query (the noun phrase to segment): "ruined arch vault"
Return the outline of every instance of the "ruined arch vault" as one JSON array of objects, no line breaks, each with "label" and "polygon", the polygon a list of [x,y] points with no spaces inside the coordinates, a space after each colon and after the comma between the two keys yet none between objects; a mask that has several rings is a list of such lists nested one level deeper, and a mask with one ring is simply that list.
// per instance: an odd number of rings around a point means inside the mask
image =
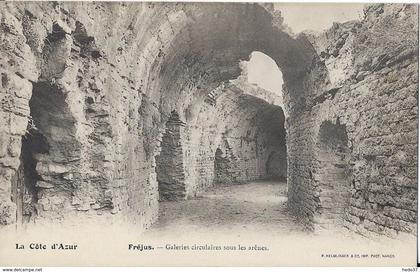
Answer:
[{"label": "ruined arch vault", "polygon": [[[26,133],[34,86],[50,85],[66,102],[66,118],[72,122],[71,146],[77,150],[69,163],[73,167],[63,167],[52,152],[42,155],[43,170],[60,169],[50,180],[37,180],[37,185],[49,182],[48,188],[38,187],[44,201],[36,203],[37,221],[52,220],[59,222],[95,219],[146,228],[156,220],[158,207],[158,188],[156,166],[168,121],[173,111],[178,112],[180,121],[186,124],[182,153],[187,166],[193,163],[214,166],[211,162],[200,162],[195,159],[202,151],[197,146],[206,141],[221,141],[222,136],[210,128],[209,135],[201,135],[206,110],[221,101],[219,95],[247,96],[229,85],[241,74],[240,60],[248,60],[252,51],[259,51],[271,57],[282,71],[284,80],[282,109],[286,116],[288,203],[291,210],[304,217],[309,225],[313,226],[318,189],[313,172],[319,124],[318,120],[337,119],[346,124],[348,139],[353,145],[366,148],[352,148],[349,155],[352,162],[352,191],[346,224],[348,228],[361,233],[379,233],[391,236],[400,232],[413,232],[416,219],[412,214],[417,210],[409,200],[416,200],[415,174],[411,168],[415,167],[416,128],[395,122],[399,115],[417,121],[416,100],[412,94],[416,85],[415,70],[418,59],[412,53],[416,30],[415,7],[408,5],[380,5],[368,7],[363,21],[334,26],[328,35],[301,34],[290,37],[273,6],[268,4],[184,3],[98,3],[78,2],[1,3],[2,43],[0,70],[2,87],[0,92],[3,102],[0,107],[0,189],[0,225],[10,225],[16,221],[16,203],[11,201],[12,180],[16,178],[21,161],[21,139]],[[391,102],[388,121],[395,128],[391,131],[370,126],[372,120],[380,122],[384,115],[369,115],[367,101],[378,101],[377,106]],[[403,131],[406,146],[398,148],[371,148],[372,136],[391,137],[395,131]],[[185,171],[188,190],[187,194],[194,195],[212,184],[214,178],[209,176],[201,183],[188,183],[197,173],[187,167]],[[392,186],[401,201],[384,200],[376,189],[382,186]],[[386,30],[380,25],[387,14],[397,14],[403,8],[407,19],[388,23]],[[374,32],[392,33],[391,46],[383,47]],[[373,79],[385,81],[380,86],[401,91],[387,94],[386,101]],[[60,188],[63,180],[68,180],[65,198],[55,197],[51,192]],[[402,161],[400,170],[389,173],[389,166]],[[395,73],[394,80],[385,80],[382,72]],[[377,220],[378,216],[390,217],[386,226]],[[408,217],[400,218],[394,210],[409,213]],[[351,68],[338,72],[344,60]],[[381,169],[375,177],[365,169]],[[386,61],[375,59],[385,53],[389,56]],[[66,131],[54,129],[57,138]],[[256,103],[273,103],[254,99]],[[356,220],[363,214],[364,222]],[[211,150],[213,158],[217,147]]]}]

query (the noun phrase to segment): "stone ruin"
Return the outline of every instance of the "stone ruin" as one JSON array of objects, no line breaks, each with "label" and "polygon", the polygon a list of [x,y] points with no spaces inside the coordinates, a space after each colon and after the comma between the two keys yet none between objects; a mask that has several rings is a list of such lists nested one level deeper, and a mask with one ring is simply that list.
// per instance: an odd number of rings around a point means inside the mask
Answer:
[{"label": "stone ruin", "polygon": [[[363,236],[380,235],[395,237],[400,233],[416,234],[417,215],[418,85],[418,6],[407,4],[377,4],[365,6],[363,20],[337,24],[321,34],[307,33],[291,34],[280,15],[270,4],[203,3],[2,2],[0,10],[0,226],[48,222],[56,223],[93,221],[135,226],[141,231],[157,220],[159,201],[193,198],[216,183],[239,182],[276,176],[287,178],[289,210],[301,218],[310,229],[328,229],[331,224],[339,224]],[[283,94],[273,94],[241,80],[241,61],[248,60],[253,51],[261,52],[272,58],[283,72]]]}]

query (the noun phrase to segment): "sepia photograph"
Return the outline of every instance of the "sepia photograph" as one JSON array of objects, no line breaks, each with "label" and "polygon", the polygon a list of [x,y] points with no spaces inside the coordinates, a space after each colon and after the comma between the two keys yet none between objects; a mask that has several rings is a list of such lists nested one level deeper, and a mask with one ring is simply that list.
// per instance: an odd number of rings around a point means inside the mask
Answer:
[{"label": "sepia photograph", "polygon": [[188,2],[0,1],[0,267],[172,267],[181,266],[290,267],[358,267],[362,266],[417,267],[418,177],[419,5],[414,3]]}]

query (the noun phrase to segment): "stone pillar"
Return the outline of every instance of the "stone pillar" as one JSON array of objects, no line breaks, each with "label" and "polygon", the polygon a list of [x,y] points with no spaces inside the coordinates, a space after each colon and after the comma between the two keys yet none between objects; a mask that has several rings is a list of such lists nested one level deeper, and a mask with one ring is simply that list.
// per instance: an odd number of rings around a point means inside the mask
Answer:
[{"label": "stone pillar", "polygon": [[166,124],[166,130],[163,136],[161,146],[161,153],[158,155],[156,160],[157,164],[156,169],[159,191],[159,196],[160,200],[176,200],[185,199],[186,195],[185,173],[184,168],[184,162],[182,140],[184,136],[185,123],[181,121],[178,114],[174,111],[173,111],[170,118]]}]

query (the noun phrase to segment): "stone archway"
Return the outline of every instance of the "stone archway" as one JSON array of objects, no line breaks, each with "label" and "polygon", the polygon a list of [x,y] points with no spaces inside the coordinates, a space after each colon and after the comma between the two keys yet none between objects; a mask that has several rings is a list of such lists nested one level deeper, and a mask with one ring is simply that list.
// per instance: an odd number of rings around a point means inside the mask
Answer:
[{"label": "stone archway", "polygon": [[[273,180],[284,180],[287,175],[287,160],[285,118],[283,110],[280,106],[271,104],[262,97],[271,95],[268,91],[255,87],[260,93],[256,92],[251,96],[252,90],[241,90],[232,86],[217,98],[216,113],[212,119],[205,121],[210,126],[199,127],[201,138],[203,154],[207,154],[206,149],[211,149],[212,145],[215,151],[209,159],[214,165],[214,182],[219,183],[246,182],[273,178]],[[206,111],[199,118],[206,118],[210,112]],[[214,141],[208,141],[208,135],[213,135]]]},{"label": "stone archway", "polygon": [[80,159],[80,144],[76,138],[75,120],[68,108],[66,101],[66,95],[62,93],[58,86],[48,82],[33,83],[33,93],[29,103],[30,109],[30,117],[26,133],[22,138],[21,163],[13,189],[18,209],[17,214],[18,221],[22,222],[28,221],[34,215],[47,218],[59,218],[62,214],[71,209],[73,192],[77,186],[77,182],[74,178],[73,169],[77,167]]},{"label": "stone archway", "polygon": [[[177,109],[181,115],[193,104],[202,102],[215,87],[237,77],[241,74],[240,62],[249,58],[252,51],[259,51],[270,56],[283,71],[287,97],[287,109],[292,108],[297,111],[304,106],[298,98],[304,97],[309,92],[310,66],[316,53],[304,38],[295,39],[286,33],[280,25],[275,24],[274,14],[264,5],[254,4],[154,4],[138,3],[119,5],[104,4],[99,10],[110,12],[107,16],[118,10],[120,16],[115,19],[130,30],[129,38],[124,32],[107,33],[95,31],[96,27],[114,29],[115,21],[87,20],[77,12],[77,16],[64,22],[54,15],[48,23],[52,28],[52,34],[37,32],[29,23],[20,35],[35,33],[28,36],[26,47],[41,54],[37,56],[42,64],[40,75],[32,75],[30,81],[39,82],[36,87],[57,92],[56,88],[63,88],[61,100],[71,100],[71,105],[62,104],[64,112],[56,111],[56,120],[40,122],[40,129],[50,145],[50,153],[36,156],[37,164],[36,169],[42,180],[38,183],[38,203],[43,211],[62,219],[75,210],[86,212],[98,209],[112,208],[113,214],[126,208],[129,217],[135,214],[136,222],[144,221],[146,226],[155,220],[157,196],[154,191],[157,185],[153,160],[149,160],[147,154],[156,154],[154,139],[166,125],[158,121],[162,115],[167,116],[172,109]],[[151,111],[136,113],[137,103],[141,100],[151,105]],[[202,174],[212,181],[213,166],[211,160],[202,163],[210,166],[207,171]],[[103,51],[103,57],[96,49],[87,55],[88,46],[92,41]],[[77,6],[70,3],[57,13],[67,10],[69,14],[79,10]],[[138,17],[139,8],[152,11],[143,17]],[[46,24],[32,16],[33,24]],[[49,41],[44,45],[39,43],[46,35]],[[141,152],[134,151],[144,150],[146,157],[139,160]],[[75,117],[82,126],[74,128]],[[195,186],[202,190],[210,184],[203,182],[203,186]],[[44,103],[48,105],[52,100],[45,96]],[[99,13],[92,15],[93,19],[104,16]],[[94,111],[96,105],[107,110]],[[66,106],[72,109],[70,114]]]}]

